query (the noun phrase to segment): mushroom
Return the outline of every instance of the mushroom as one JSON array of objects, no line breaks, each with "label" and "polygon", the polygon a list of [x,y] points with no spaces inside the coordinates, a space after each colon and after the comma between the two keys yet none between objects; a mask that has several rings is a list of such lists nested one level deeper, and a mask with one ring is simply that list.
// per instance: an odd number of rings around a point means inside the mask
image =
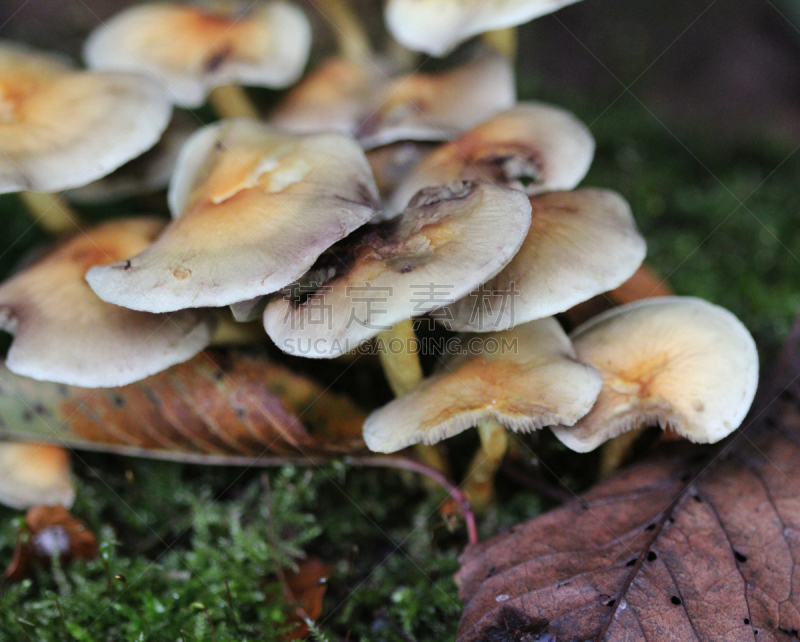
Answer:
[{"label": "mushroom", "polygon": [[554,318],[546,318],[518,326],[512,330],[462,340],[466,345],[466,352],[453,357],[438,374],[433,375],[409,392],[370,414],[364,425],[364,437],[367,445],[373,452],[392,453],[416,443],[433,444],[458,434],[489,419],[494,419],[507,428],[517,432],[530,432],[546,426],[574,424],[590,410],[601,389],[601,378],[595,369],[579,362],[568,338]]},{"label": "mushroom", "polygon": [[370,338],[398,323],[433,310],[464,295],[480,283],[494,276],[516,253],[530,224],[530,206],[524,194],[486,183],[459,182],[420,191],[401,216],[379,224],[366,226],[324,254],[309,272],[268,304],[264,314],[265,327],[272,340],[285,352],[318,358],[332,358],[355,349]]},{"label": "mushroom", "polygon": [[110,174],[96,181],[75,189],[69,190],[62,195],[67,201],[79,204],[99,204],[116,201],[135,196],[157,192],[167,188],[181,150],[189,138],[199,127],[193,117],[186,113],[181,112],[175,114],[160,140],[156,145],[139,156],[129,161]]},{"label": "mushroom", "polygon": [[85,44],[84,57],[89,67],[96,69],[132,71],[145,74],[156,80],[176,105],[189,108],[199,107],[213,88],[233,83],[278,88],[289,86],[300,77],[308,59],[311,42],[311,29],[305,14],[292,4],[277,1],[261,4],[236,2],[233,9],[224,12],[222,3],[218,3],[219,11],[181,4],[159,3],[134,6],[116,15],[92,33]]},{"label": "mushroom", "polygon": [[404,46],[415,51],[420,51],[436,56],[444,56],[465,40],[477,34],[519,25],[557,10],[578,0],[388,0],[385,11],[386,25],[393,37]]},{"label": "mushroom", "polygon": [[208,345],[212,330],[208,316],[196,311],[185,311],[167,316],[133,311],[103,302],[91,291],[83,276],[91,266],[112,262],[136,252],[147,246],[163,227],[163,223],[157,219],[139,218],[110,222],[62,242],[47,254],[0,286],[0,328],[14,335],[5,364],[14,373],[35,379],[87,387],[110,387],[126,385],[189,359]]},{"label": "mushroom", "polygon": [[59,446],[35,443],[13,442],[0,442],[0,503],[18,509],[26,509],[36,505],[52,505],[59,504],[69,508],[75,500],[75,492],[70,475],[69,453]]},{"label": "mushroom", "polygon": [[382,198],[387,198],[426,155],[430,153],[437,147],[437,143],[420,141],[401,141],[372,149],[367,152],[366,156],[371,168],[378,188]]},{"label": "mushroom", "polygon": [[428,155],[399,186],[387,203],[387,214],[401,212],[415,193],[426,187],[440,185],[456,180],[486,180],[522,191],[529,196],[552,190],[569,190],[575,187],[587,173],[593,157],[595,145],[589,130],[570,113],[558,108],[539,103],[522,103],[511,109],[499,114]]},{"label": "mushroom", "polygon": [[356,135],[364,148],[370,149],[402,140],[436,141],[448,140],[499,112],[512,107],[515,101],[515,84],[513,70],[508,60],[496,52],[484,50],[471,61],[447,71],[435,73],[413,73],[390,78],[390,67],[379,60],[350,60],[335,58],[326,62],[291,91],[270,121],[274,124],[293,132],[339,131]]},{"label": "mushroom", "polygon": [[169,122],[171,107],[164,99],[158,86],[142,76],[123,73],[93,73],[71,69],[62,59],[4,42],[0,44],[0,193],[28,190],[35,192],[55,192],[84,185],[106,175],[154,145]]},{"label": "mushroom", "polygon": [[617,193],[596,189],[582,189],[568,192],[553,192],[531,197],[532,224],[520,250],[509,264],[495,277],[453,305],[442,315],[454,330],[482,332],[508,329],[517,324],[563,312],[595,296],[613,289],[627,281],[641,265],[646,253],[646,244],[637,229],[628,204]]},{"label": "mushroom", "polygon": [[693,442],[714,443],[726,437],[741,424],[754,398],[758,380],[758,354],[752,337],[739,320],[729,311],[702,300],[689,297],[662,297],[642,300],[601,314],[578,327],[571,335],[579,360],[597,369],[603,377],[603,387],[592,411],[573,426],[553,428],[556,436],[571,449],[580,452],[591,451],[609,439],[638,427],[644,423],[669,428]]},{"label": "mushroom", "polygon": [[338,134],[298,135],[285,133],[253,120],[237,119],[217,122],[198,131],[183,148],[167,197],[174,219],[152,246],[127,260],[91,269],[86,276],[90,285],[103,300],[136,310],[164,312],[193,307],[217,307],[245,301],[279,290],[303,275],[327,248],[371,219],[379,206],[377,190],[364,154],[355,141]]}]

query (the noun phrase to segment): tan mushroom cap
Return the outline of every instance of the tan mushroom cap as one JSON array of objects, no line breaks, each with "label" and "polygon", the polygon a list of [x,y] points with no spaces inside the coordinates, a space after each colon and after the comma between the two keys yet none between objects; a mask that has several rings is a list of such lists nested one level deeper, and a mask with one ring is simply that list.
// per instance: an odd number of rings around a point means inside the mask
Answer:
[{"label": "tan mushroom cap", "polygon": [[129,161],[107,176],[81,187],[66,191],[63,195],[69,202],[83,204],[98,204],[121,200],[129,197],[161,191],[167,189],[182,148],[189,138],[199,127],[195,117],[183,112],[176,112],[157,144],[139,156]]},{"label": "tan mushroom cap", "polygon": [[438,73],[415,73],[396,78],[378,92],[362,114],[362,119],[356,134],[363,147],[369,149],[401,140],[439,141],[452,139],[496,114],[512,107],[517,100],[513,68],[507,58],[493,51],[485,51],[472,61],[450,70]]},{"label": "tan mushroom cap", "polygon": [[516,253],[530,223],[530,205],[523,194],[485,183],[457,183],[420,192],[402,215],[384,223],[367,226],[322,257],[308,274],[269,303],[264,314],[265,328],[272,339],[284,352],[318,358],[331,358],[350,351],[393,324],[441,307],[443,297],[447,300],[460,298],[481,282],[494,276]]},{"label": "tan mushroom cap", "polygon": [[385,12],[386,25],[393,37],[404,46],[415,51],[420,51],[436,56],[444,56],[465,40],[480,33],[519,25],[557,10],[579,0],[388,0]]},{"label": "tan mushroom cap", "polygon": [[366,155],[381,196],[386,199],[409,174],[425,156],[432,152],[438,145],[437,143],[421,141],[401,141],[369,150]]},{"label": "tan mushroom cap", "polygon": [[185,107],[199,107],[213,87],[231,83],[279,88],[290,85],[301,76],[309,55],[311,40],[311,29],[305,14],[294,5],[283,2],[235,3],[237,10],[215,12],[199,7],[170,3],[145,4],[122,11],[93,32],[85,44],[84,57],[89,67],[96,69],[132,71],[148,75],[157,81],[175,104]]},{"label": "tan mushroom cap", "polygon": [[389,214],[401,211],[418,190],[456,180],[485,180],[523,191],[528,197],[547,191],[572,189],[585,177],[593,158],[595,146],[594,139],[586,126],[566,110],[539,103],[521,103],[514,108],[497,115],[427,156],[401,184],[390,199],[387,208]]},{"label": "tan mushroom cap", "polygon": [[14,335],[5,364],[14,373],[36,379],[86,387],[110,387],[126,385],[189,359],[208,345],[212,329],[208,315],[194,311],[184,311],[170,316],[136,312],[103,302],[90,289],[84,278],[86,271],[92,266],[110,262],[137,252],[148,245],[164,226],[157,219],[140,218],[112,221],[61,243],[37,262],[0,285],[0,328]]},{"label": "tan mushroom cap", "polygon": [[581,189],[567,192],[551,192],[531,198],[532,224],[523,245],[510,263],[495,277],[463,299],[448,307],[449,313],[445,317],[453,330],[478,332],[504,330],[518,324],[562,312],[597,295],[618,287],[633,275],[642,263],[646,253],[646,242],[638,232],[628,204],[622,197],[611,191],[595,189]]},{"label": "tan mushroom cap", "polygon": [[379,60],[361,62],[337,57],[328,59],[303,78],[286,96],[270,117],[270,124],[295,133],[316,133],[329,131],[355,135],[366,104],[370,102],[378,88],[386,83],[391,73],[391,67]]},{"label": "tan mushroom cap", "polygon": [[603,378],[603,388],[592,411],[574,426],[554,428],[554,433],[568,447],[579,452],[591,451],[609,439],[645,423],[670,428],[693,442],[714,443],[726,437],[740,425],[753,401],[758,381],[758,355],[754,341],[742,323],[729,311],[702,300],[688,297],[663,297],[644,300],[617,308],[597,316],[576,329],[571,335],[579,360],[598,369]]},{"label": "tan mushroom cap", "polygon": [[251,119],[224,120],[199,130],[184,147],[169,190],[169,204],[175,219],[149,248],[127,260],[90,270],[86,280],[103,300],[132,309],[164,312],[193,307],[217,307],[237,303],[279,290],[303,275],[326,249],[372,218],[379,206],[377,190],[364,154],[355,141],[339,134],[299,135],[283,133]]},{"label": "tan mushroom cap", "polygon": [[68,508],[74,503],[75,491],[71,480],[69,454],[63,449],[57,446],[33,443],[11,442],[0,442],[0,503],[18,509],[26,509],[36,505],[62,505]]},{"label": "tan mushroom cap", "polygon": [[54,192],[83,185],[102,177],[154,145],[167,125],[172,109],[157,85],[140,76],[122,73],[93,73],[73,70],[57,57],[31,51],[8,42],[0,42],[0,193],[22,191]]},{"label": "tan mushroom cap", "polygon": [[578,362],[570,341],[555,319],[547,318],[519,326],[509,331],[463,339],[463,344],[471,353],[456,357],[439,373],[425,380],[411,391],[372,413],[364,424],[364,436],[367,446],[374,451],[391,453],[416,443],[432,444],[453,436],[490,418],[517,432],[528,432],[550,425],[572,425],[590,410],[601,388],[601,377],[594,369]]},{"label": "tan mushroom cap", "polygon": [[512,107],[516,98],[513,68],[505,57],[491,50],[482,52],[474,59],[453,69],[436,73],[415,73],[392,77],[390,66],[380,60],[357,62],[335,58],[324,63],[292,90],[270,120],[273,125],[295,132],[337,131],[356,135],[364,148],[370,149],[402,140],[435,141],[449,140],[497,113]]}]

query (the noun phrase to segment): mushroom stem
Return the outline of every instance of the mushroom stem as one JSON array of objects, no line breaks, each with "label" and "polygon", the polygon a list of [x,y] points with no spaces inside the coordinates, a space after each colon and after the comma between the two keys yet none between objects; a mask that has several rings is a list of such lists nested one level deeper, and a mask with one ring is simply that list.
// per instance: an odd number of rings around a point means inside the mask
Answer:
[{"label": "mushroom stem", "polygon": [[223,118],[234,118],[238,117],[255,118],[259,118],[259,112],[249,97],[245,89],[238,85],[230,84],[217,87],[211,91],[209,100],[214,109],[219,116]]},{"label": "mushroom stem", "polygon": [[602,447],[600,454],[600,459],[598,475],[598,479],[603,479],[609,476],[618,470],[621,466],[630,456],[634,445],[637,440],[647,428],[647,424],[643,424],[639,427],[621,434],[607,441]]},{"label": "mushroom stem", "polygon": [[81,221],[79,215],[63,201],[57,194],[52,194],[26,191],[19,193],[19,198],[40,226],[50,233],[59,236],[65,236],[79,229]]},{"label": "mushroom stem", "polygon": [[[395,396],[399,397],[408,392],[423,380],[424,376],[420,362],[418,352],[410,349],[415,342],[416,338],[412,319],[409,319],[396,323],[389,329],[382,331],[378,336],[376,340],[379,344],[383,343],[383,349],[379,350],[379,355],[385,376]],[[447,464],[439,449],[434,445],[417,444],[414,448],[417,456],[425,465],[442,472],[447,471]],[[400,342],[401,349],[393,349]]]},{"label": "mushroom stem", "polygon": [[515,27],[508,27],[508,28],[486,32],[483,36],[484,43],[505,56],[512,62],[515,60],[517,53],[517,43],[518,45],[517,31]]},{"label": "mushroom stem", "polygon": [[335,33],[341,56],[347,60],[359,62],[370,56],[372,52],[372,48],[366,32],[362,24],[350,6],[347,0],[315,0],[314,4],[323,16],[327,19]]},{"label": "mushroom stem", "polygon": [[243,323],[237,322],[229,314],[221,313],[211,339],[211,346],[236,346],[247,345],[260,342],[266,339],[266,334],[263,327],[263,324],[258,321],[248,322]]},{"label": "mushroom stem", "polygon": [[481,442],[481,448],[475,453],[463,482],[463,488],[476,512],[481,513],[488,507],[494,497],[494,477],[503,460],[508,448],[508,432],[497,420],[492,418],[481,422],[477,427]]}]

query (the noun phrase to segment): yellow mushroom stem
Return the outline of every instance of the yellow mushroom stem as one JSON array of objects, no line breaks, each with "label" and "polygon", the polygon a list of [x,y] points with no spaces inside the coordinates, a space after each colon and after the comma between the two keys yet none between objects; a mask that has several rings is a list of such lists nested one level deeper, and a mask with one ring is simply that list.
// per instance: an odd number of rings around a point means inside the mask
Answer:
[{"label": "yellow mushroom stem", "polygon": [[217,87],[212,90],[210,96],[210,102],[216,113],[223,118],[235,118],[239,117],[258,118],[259,112],[249,97],[245,89],[238,85],[229,84]]},{"label": "yellow mushroom stem", "polygon": [[634,445],[637,440],[647,428],[647,424],[643,424],[639,427],[621,434],[607,441],[601,448],[598,478],[603,479],[617,471],[620,467],[630,456]]},{"label": "yellow mushroom stem", "polygon": [[348,60],[358,62],[370,57],[372,49],[368,36],[361,22],[347,0],[316,0],[314,4],[327,20],[335,33],[341,56]]},{"label": "yellow mushroom stem", "polygon": [[507,27],[509,28],[486,32],[483,36],[483,40],[485,44],[499,52],[509,59],[513,63],[517,54],[517,47],[518,43],[516,27]]},{"label": "yellow mushroom stem", "polygon": [[244,323],[236,322],[230,313],[221,313],[213,334],[211,340],[210,346],[238,346],[247,345],[264,341],[268,337],[260,320]]},{"label": "yellow mushroom stem", "polygon": [[[394,324],[392,328],[382,331],[378,336],[376,340],[379,350],[379,356],[383,370],[390,387],[395,395],[399,397],[411,390],[423,380],[424,376],[419,359],[419,353],[411,348],[415,342],[416,337],[412,319]],[[417,444],[414,449],[419,460],[426,465],[438,471],[443,472],[447,471],[447,463],[438,447],[434,445]],[[399,350],[395,349],[398,343],[403,347]]]},{"label": "yellow mushroom stem", "polygon": [[20,192],[19,198],[40,226],[48,232],[58,236],[68,235],[80,229],[81,223],[80,218],[76,212],[71,208],[56,194],[52,194],[33,192]]},{"label": "yellow mushroom stem", "polygon": [[484,511],[494,498],[494,477],[503,460],[508,448],[509,441],[507,429],[494,419],[488,419],[478,424],[477,429],[481,442],[481,446],[473,457],[463,483],[462,487],[474,510],[479,513]]}]

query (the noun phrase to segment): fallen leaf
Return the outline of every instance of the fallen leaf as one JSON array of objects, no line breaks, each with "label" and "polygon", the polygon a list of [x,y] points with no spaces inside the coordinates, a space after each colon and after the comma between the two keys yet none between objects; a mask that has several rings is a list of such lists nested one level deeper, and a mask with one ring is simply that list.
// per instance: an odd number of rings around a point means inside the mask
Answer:
[{"label": "fallen leaf", "polygon": [[209,351],[142,381],[118,388],[90,389],[38,381],[18,376],[0,367],[0,438],[25,441],[53,442],[74,447],[191,461],[238,463],[264,455],[310,455],[360,450],[364,413],[346,397],[332,393],[310,379],[262,357],[249,356],[238,352]]},{"label": "fallen leaf", "polygon": [[320,616],[323,608],[323,599],[327,589],[326,579],[333,569],[317,558],[309,557],[299,563],[297,570],[285,574],[285,588],[287,592],[287,596],[296,609],[289,618],[289,623],[296,623],[297,627],[287,635],[286,640],[303,640],[308,636],[309,632],[305,619],[317,620]]},{"label": "fallen leaf", "polygon": [[97,556],[98,550],[96,537],[83,523],[62,506],[55,506],[37,506],[30,509],[26,515],[24,528],[17,534],[17,544],[13,558],[3,576],[3,581],[7,583],[17,582],[28,576],[35,565],[42,563],[49,563],[57,556],[62,566],[68,565],[75,559],[90,560]]},{"label": "fallen leaf", "polygon": [[703,448],[686,444],[664,446],[660,457],[637,465],[600,484],[581,499],[518,526],[482,544],[472,545],[465,551],[457,578],[465,605],[457,642],[661,641],[690,640],[752,641],[797,639],[800,621],[797,563],[800,559],[800,365],[797,355],[798,322],[794,341],[786,348],[778,386],[771,386],[745,427],[720,446]]}]

